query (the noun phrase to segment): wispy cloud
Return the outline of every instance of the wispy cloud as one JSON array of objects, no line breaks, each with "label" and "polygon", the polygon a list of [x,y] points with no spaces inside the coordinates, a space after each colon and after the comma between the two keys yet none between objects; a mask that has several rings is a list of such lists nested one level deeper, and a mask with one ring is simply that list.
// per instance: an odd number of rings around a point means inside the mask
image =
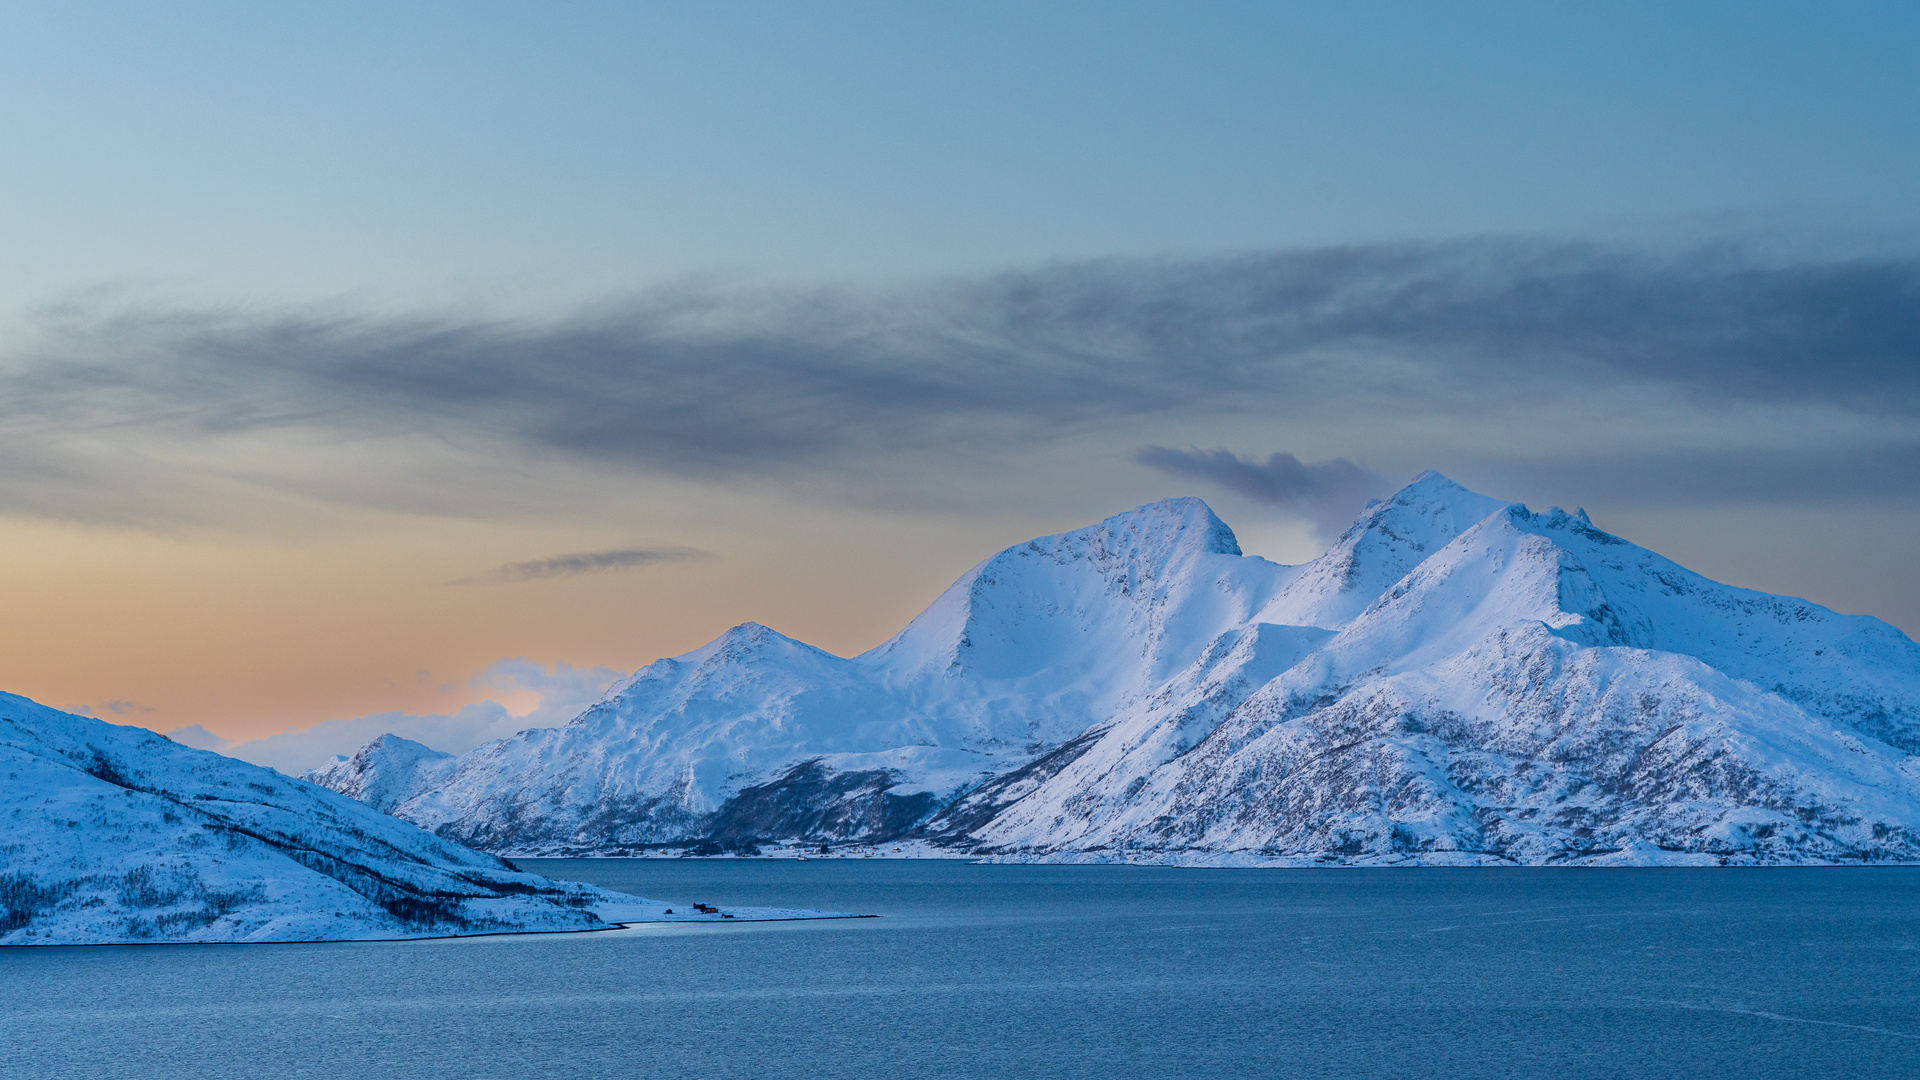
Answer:
[{"label": "wispy cloud", "polygon": [[68,711],[87,716],[98,716],[101,709],[114,715],[120,716],[153,713],[155,708],[135,701],[117,699],[106,702],[97,708],[90,704],[80,704],[67,706]]},{"label": "wispy cloud", "polygon": [[[1438,418],[1493,428],[1507,414],[1629,393],[1711,414],[1754,405],[1858,420],[1861,430],[1898,428],[1920,418],[1920,258],[1765,260],[1730,244],[1676,254],[1579,243],[1484,238],[1444,243],[1363,245],[1184,261],[1103,260],[882,291],[665,289],[548,322],[300,311],[74,306],[44,313],[31,344],[0,358],[0,511],[162,521],[237,455],[196,456],[194,448],[276,438],[330,447],[428,441],[480,479],[507,461],[569,461],[600,470],[723,480],[837,476],[851,469],[964,467],[967,460],[1089,435],[1136,447],[1142,421],[1178,420],[1200,430],[1219,418]],[[259,465],[247,482],[293,490],[320,482],[294,469]],[[1618,446],[1582,446],[1589,460],[1633,445],[1624,434]],[[489,513],[480,494],[452,511]],[[449,487],[419,480],[415,497]],[[1856,457],[1879,452],[1864,435]],[[354,488],[341,499],[378,498]]]},{"label": "wispy cloud", "polygon": [[561,555],[549,558],[508,563],[486,572],[448,582],[449,586],[508,584],[544,579],[569,577],[605,571],[638,568],[659,563],[713,558],[709,553],[686,547],[638,548]]},{"label": "wispy cloud", "polygon": [[1255,501],[1275,506],[1311,520],[1323,539],[1340,535],[1369,498],[1385,494],[1391,487],[1385,479],[1344,458],[1308,465],[1289,453],[1273,453],[1265,463],[1247,460],[1225,450],[1202,451],[1149,447],[1136,454],[1136,461],[1173,475],[1212,483]]}]

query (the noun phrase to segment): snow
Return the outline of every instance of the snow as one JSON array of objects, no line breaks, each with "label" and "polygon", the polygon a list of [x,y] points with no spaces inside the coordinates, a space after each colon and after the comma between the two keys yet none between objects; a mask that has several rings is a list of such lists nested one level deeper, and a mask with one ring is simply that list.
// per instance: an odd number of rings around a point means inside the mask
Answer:
[{"label": "snow", "polygon": [[[1072,851],[1123,860],[1204,862],[1225,851],[1294,860],[1668,863],[1694,861],[1915,861],[1920,791],[1902,765],[1920,745],[1920,650],[1883,622],[1717,585],[1556,510],[1540,516],[1507,505],[1453,538],[1389,587],[1323,646],[1274,678],[1248,678],[1204,699],[1211,728],[1196,739],[1193,692],[1128,716],[1070,764],[969,835],[982,850],[1043,857]],[[1220,665],[1195,685],[1226,686],[1235,658]]]},{"label": "snow", "polygon": [[467,843],[504,853],[587,854],[699,839],[911,841],[990,858],[1226,865],[1920,861],[1920,646],[1881,621],[1713,582],[1556,508],[1537,514],[1426,472],[1390,499],[1369,506],[1321,559],[1293,568],[1242,555],[1230,529],[1197,499],[1172,499],[1003,551],[970,570],[894,638],[860,657],[840,658],[750,623],[698,650],[642,668],[567,726],[524,732],[451,760],[399,745],[370,748],[315,778]]},{"label": "snow", "polygon": [[385,813],[409,794],[414,785],[431,782],[451,771],[456,758],[454,754],[437,751],[420,743],[389,733],[377,737],[362,747],[352,757],[340,756],[328,765],[305,774],[307,779]]},{"label": "snow", "polygon": [[[14,695],[0,694],[0,821],[0,945],[178,942],[319,941],[606,929],[611,922],[825,917],[833,913],[731,908],[708,915],[663,915],[664,903],[520,872],[494,856],[472,851],[313,784],[174,742],[150,732],[59,712]],[[430,761],[441,756],[410,743],[384,749]]]},{"label": "snow", "polygon": [[1075,736],[1179,669],[1269,599],[1288,569],[1241,555],[1229,529],[1197,498],[1149,505],[1086,529],[1012,547],[969,571],[899,635],[864,655],[843,659],[749,622],[685,656],[657,661],[612,688],[607,697],[562,728],[527,731],[464,754],[452,768],[408,753],[374,754],[352,769],[307,774],[342,791],[371,784],[397,815],[487,849],[518,854],[592,854],[687,838],[740,791],[814,760],[837,773],[884,772],[896,797],[920,794],[942,801]]}]

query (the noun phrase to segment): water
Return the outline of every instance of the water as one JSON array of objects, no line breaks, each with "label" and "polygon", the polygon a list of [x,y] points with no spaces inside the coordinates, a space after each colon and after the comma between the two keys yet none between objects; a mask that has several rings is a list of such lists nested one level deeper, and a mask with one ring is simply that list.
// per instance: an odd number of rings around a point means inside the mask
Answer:
[{"label": "water", "polygon": [[1920,1077],[1920,869],[1208,871],[1107,867],[976,866],[946,862],[526,860],[527,868],[663,898],[875,911],[886,918],[839,922],[660,927],[596,934],[353,944],[0,950],[0,1073],[7,1077],[690,1078],[801,1077],[898,1078],[1371,1077],[1709,1078]]}]

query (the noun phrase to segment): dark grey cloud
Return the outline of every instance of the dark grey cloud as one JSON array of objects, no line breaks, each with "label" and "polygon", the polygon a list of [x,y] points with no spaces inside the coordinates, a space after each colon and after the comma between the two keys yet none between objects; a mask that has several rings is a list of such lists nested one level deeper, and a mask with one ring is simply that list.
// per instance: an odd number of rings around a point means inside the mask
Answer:
[{"label": "dark grey cloud", "polygon": [[1371,498],[1389,493],[1391,486],[1385,479],[1343,458],[1310,465],[1287,453],[1273,453],[1265,463],[1245,459],[1226,450],[1179,450],[1151,446],[1136,453],[1135,461],[1172,475],[1211,483],[1255,501],[1280,508],[1313,521],[1316,530],[1324,539],[1339,535]]},{"label": "dark grey cloud", "polygon": [[708,479],[813,477],[880,460],[929,461],[1015,450],[1091,433],[1122,439],[1146,420],[1351,415],[1379,423],[1410,415],[1484,419],[1542,406],[1567,407],[1626,392],[1710,412],[1748,406],[1814,409],[1884,427],[1920,419],[1920,258],[1764,259],[1730,244],[1675,254],[1583,243],[1485,239],[1453,242],[1363,245],[1182,261],[1103,260],[883,291],[663,290],[552,321],[253,310],[70,307],[44,315],[33,345],[0,358],[0,508],[53,514],[98,489],[134,518],[164,517],[167,492],[192,481],[169,448],[212,439],[291,433],[327,444],[400,437],[426,440],[477,460],[557,458],[604,468]]},{"label": "dark grey cloud", "polygon": [[509,584],[542,579],[577,576],[583,574],[642,567],[660,563],[712,558],[709,553],[686,547],[639,548],[561,555],[543,559],[508,563],[483,573],[448,582],[452,586],[484,584]]}]

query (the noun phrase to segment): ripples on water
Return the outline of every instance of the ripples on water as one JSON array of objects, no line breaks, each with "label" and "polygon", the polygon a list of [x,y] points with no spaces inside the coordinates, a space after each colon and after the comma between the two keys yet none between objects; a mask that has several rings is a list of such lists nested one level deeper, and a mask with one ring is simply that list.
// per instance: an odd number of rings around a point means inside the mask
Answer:
[{"label": "ripples on water", "polygon": [[525,868],[663,898],[871,911],[886,918],[840,922],[656,927],[597,934],[355,944],[0,950],[0,1074],[11,1077],[679,1078],[790,1077],[904,1078],[1365,1077],[1715,1078],[1920,1077],[1920,869],[1211,871],[1105,867],[975,866],[948,862],[525,860]]}]

